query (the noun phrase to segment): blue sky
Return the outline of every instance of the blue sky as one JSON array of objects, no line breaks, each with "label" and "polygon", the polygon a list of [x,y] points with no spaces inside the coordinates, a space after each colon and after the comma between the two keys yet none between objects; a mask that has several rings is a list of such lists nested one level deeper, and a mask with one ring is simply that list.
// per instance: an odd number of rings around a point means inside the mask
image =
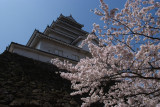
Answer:
[{"label": "blue sky", "polygon": [[[97,17],[93,12],[90,12],[90,9],[99,8],[100,2],[99,4],[99,0],[0,0],[0,53],[2,53],[11,42],[15,42],[20,44],[25,45],[31,36],[34,30],[36,29],[42,32],[43,32],[47,25],[51,25],[52,21],[57,19],[61,13],[66,16],[68,16],[71,14],[76,21],[84,25],[83,29],[89,32],[91,32],[92,28],[92,25],[94,22],[99,23],[99,18],[101,17]],[[109,5],[110,9],[120,7],[121,9],[126,1],[127,0],[103,0]]]}]

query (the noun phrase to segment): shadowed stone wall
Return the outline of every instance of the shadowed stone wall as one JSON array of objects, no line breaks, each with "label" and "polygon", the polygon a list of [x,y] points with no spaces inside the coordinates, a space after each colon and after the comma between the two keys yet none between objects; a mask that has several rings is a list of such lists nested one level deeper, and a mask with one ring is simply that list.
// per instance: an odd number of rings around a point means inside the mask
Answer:
[{"label": "shadowed stone wall", "polygon": [[76,107],[81,105],[80,98],[71,96],[70,95],[71,90],[70,89],[70,82],[60,77],[60,75],[55,73],[55,72],[60,70],[55,66],[41,62],[37,61],[11,53],[7,52],[4,52],[4,53],[0,55],[0,107],[52,107],[64,107],[62,106],[69,107]]}]

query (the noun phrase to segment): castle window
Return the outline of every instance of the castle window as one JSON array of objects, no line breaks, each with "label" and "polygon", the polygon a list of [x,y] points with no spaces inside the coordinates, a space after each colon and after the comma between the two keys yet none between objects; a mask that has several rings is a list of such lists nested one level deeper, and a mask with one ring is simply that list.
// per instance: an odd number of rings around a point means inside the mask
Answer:
[{"label": "castle window", "polygon": [[79,56],[73,54],[72,57],[73,59],[79,61]]},{"label": "castle window", "polygon": [[61,50],[57,50],[56,48],[55,53],[56,54],[60,56],[63,56],[63,51]]}]

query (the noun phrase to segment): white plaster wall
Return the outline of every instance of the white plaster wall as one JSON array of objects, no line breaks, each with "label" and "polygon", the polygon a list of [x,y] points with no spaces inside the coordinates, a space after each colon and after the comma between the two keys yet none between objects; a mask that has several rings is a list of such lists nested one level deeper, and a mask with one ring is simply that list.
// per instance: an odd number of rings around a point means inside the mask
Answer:
[{"label": "white plaster wall", "polygon": [[41,43],[41,41],[40,41],[35,48],[38,49],[40,49]]},{"label": "white plaster wall", "polygon": [[39,58],[39,56],[35,53],[33,53],[29,51],[19,48],[14,48],[13,53],[16,53],[20,55],[25,56],[29,58],[32,58],[38,60]]},{"label": "white plaster wall", "polygon": [[[41,52],[37,50],[30,49],[25,47],[18,47],[20,46],[16,47],[18,46],[14,47],[12,53],[16,53],[22,56],[23,56],[34,59],[34,60],[38,60],[44,62],[50,63],[51,59],[56,58],[58,57],[50,54],[49,54]],[[77,62],[75,61],[70,60],[68,61],[75,65]],[[59,58],[60,60],[64,60],[64,58],[60,57]]]},{"label": "white plaster wall", "polygon": [[23,56],[37,60],[44,62],[50,62],[53,57],[49,57],[44,55],[41,55],[35,52],[24,49],[20,48],[15,48],[13,52],[14,53],[16,53]]},{"label": "white plaster wall", "polygon": [[48,52],[55,54],[54,52],[56,51],[54,50],[62,50],[63,52],[63,57],[64,57],[68,58],[73,59],[73,55],[75,55],[79,56],[80,59],[86,57],[86,55],[82,52],[75,49],[69,47],[65,45],[59,44],[55,42],[50,42],[46,40],[43,40],[41,44],[41,50]]},{"label": "white plaster wall", "polygon": [[39,60],[41,61],[50,63],[51,59],[53,59],[53,57],[48,57],[43,55],[39,55]]}]

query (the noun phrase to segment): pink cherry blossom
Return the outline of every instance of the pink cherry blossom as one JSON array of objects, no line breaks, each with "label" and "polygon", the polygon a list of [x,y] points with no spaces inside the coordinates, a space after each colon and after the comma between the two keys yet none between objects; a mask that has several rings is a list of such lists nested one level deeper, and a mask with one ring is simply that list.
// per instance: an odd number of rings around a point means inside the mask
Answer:
[{"label": "pink cherry blossom", "polygon": [[[101,4],[100,9],[95,9],[94,13],[98,15],[104,21],[104,25],[100,25],[95,23],[93,25],[93,31],[97,35],[91,34],[88,35],[87,39],[82,42],[81,47],[88,43],[89,50],[93,58],[89,58],[81,59],[75,66],[66,61],[62,62],[58,59],[53,59],[51,62],[61,69],[65,69],[69,71],[68,73],[60,72],[62,77],[70,80],[72,84],[71,88],[76,90],[70,94],[73,95],[88,93],[88,96],[80,99],[83,101],[82,107],[86,107],[91,105],[92,103],[99,102],[103,103],[107,107],[111,106],[120,107],[127,107],[131,106],[138,107],[142,106],[153,107],[159,107],[160,97],[160,3],[153,0],[127,0],[126,4],[122,10],[116,8],[109,11],[109,7],[103,0],[99,0]],[[92,39],[99,39],[99,46],[92,43]]]}]

